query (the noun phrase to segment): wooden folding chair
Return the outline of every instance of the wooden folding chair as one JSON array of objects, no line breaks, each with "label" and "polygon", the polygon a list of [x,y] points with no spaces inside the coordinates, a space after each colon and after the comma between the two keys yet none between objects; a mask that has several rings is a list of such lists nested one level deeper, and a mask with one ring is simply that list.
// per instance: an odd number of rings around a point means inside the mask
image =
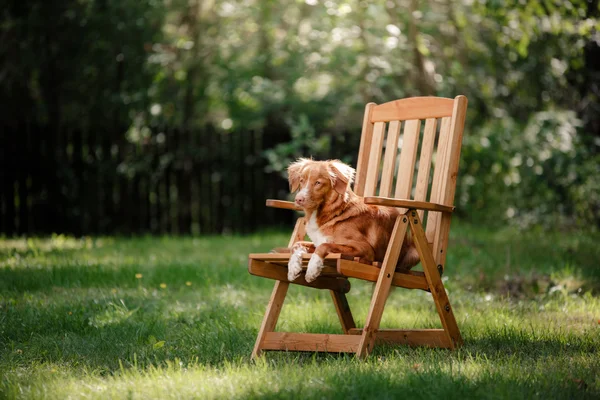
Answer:
[{"label": "wooden folding chair", "polygon": [[[321,276],[311,283],[306,282],[303,274],[291,283],[287,279],[287,265],[290,253],[249,254],[249,273],[255,275],[276,280],[252,354],[253,359],[266,350],[336,352],[352,352],[362,359],[371,352],[375,343],[382,342],[455,349],[463,343],[441,276],[444,270],[453,205],[467,102],[466,96],[458,96],[454,99],[433,97],[406,98],[378,105],[372,103],[366,104],[354,190],[366,203],[401,208],[401,215],[397,218],[383,263],[361,264],[357,259],[340,254],[331,254],[325,258],[325,266]],[[344,334],[327,334],[275,332],[275,327],[290,283],[321,289],[330,290]],[[421,289],[432,294],[443,329],[399,330],[380,330],[379,325],[391,285],[411,289]],[[364,328],[356,328],[345,294],[350,290],[349,277],[376,282]],[[419,255],[423,271],[402,273],[395,270],[403,240],[409,226]],[[288,247],[305,238],[305,218],[298,218]],[[267,206],[289,209],[298,209],[293,202],[267,200]],[[398,167],[396,172],[401,125],[404,125]],[[305,269],[311,254],[305,254],[303,262]],[[421,136],[421,120],[425,121]],[[395,184],[394,198],[390,197]],[[382,158],[384,138],[385,152]]]}]

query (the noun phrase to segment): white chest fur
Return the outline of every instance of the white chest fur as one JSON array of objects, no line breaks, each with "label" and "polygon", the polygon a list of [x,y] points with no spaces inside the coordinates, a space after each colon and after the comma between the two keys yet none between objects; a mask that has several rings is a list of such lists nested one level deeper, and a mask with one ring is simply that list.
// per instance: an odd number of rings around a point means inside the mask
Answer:
[{"label": "white chest fur", "polygon": [[316,213],[312,213],[311,216],[306,225],[306,232],[309,237],[315,246],[318,246],[324,243],[329,242],[329,238],[322,233],[317,223],[316,217]]}]

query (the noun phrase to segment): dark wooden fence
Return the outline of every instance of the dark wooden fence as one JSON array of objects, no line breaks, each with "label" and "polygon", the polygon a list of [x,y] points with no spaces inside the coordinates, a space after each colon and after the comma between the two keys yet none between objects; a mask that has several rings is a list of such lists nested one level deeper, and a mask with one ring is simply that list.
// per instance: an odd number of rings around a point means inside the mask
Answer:
[{"label": "dark wooden fence", "polygon": [[[234,232],[245,233],[267,226],[291,225],[294,216],[292,211],[267,209],[263,204],[266,198],[285,199],[288,194],[287,181],[278,173],[270,171],[263,155],[265,145],[262,131],[217,132],[209,127],[200,131],[187,131],[172,129],[155,129],[124,135],[122,130],[113,132],[68,130],[52,131],[34,126],[1,128],[0,159],[0,233],[7,235],[66,233],[78,235],[93,234],[201,234]],[[343,147],[336,146],[335,158],[347,153],[346,142]]]}]

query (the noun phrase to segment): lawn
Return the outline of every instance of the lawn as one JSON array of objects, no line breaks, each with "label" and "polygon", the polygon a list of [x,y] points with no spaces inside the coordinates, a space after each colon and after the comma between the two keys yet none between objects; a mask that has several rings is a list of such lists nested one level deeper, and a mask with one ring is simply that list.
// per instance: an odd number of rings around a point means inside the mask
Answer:
[{"label": "lawn", "polygon": [[[287,244],[287,235],[271,231],[249,236],[209,237],[74,238],[59,236],[36,239],[0,239],[0,398],[368,398],[599,398],[600,390],[600,235],[541,231],[523,233],[508,229],[495,231],[455,223],[444,279],[466,344],[456,351],[380,346],[364,363],[351,356],[302,353],[269,353],[255,364],[248,361],[273,282],[247,274],[246,255]],[[279,321],[278,330],[341,333],[328,292],[293,286],[287,299]],[[440,325],[430,295],[421,291],[395,290],[390,296],[381,327],[426,328]],[[365,319],[372,285],[354,280],[349,300],[359,325]]]}]

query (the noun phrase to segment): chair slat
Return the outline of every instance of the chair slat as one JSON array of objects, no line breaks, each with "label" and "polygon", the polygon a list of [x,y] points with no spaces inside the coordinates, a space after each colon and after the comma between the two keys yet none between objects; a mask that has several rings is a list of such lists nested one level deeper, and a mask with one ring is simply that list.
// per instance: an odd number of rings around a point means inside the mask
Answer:
[{"label": "chair slat", "polygon": [[465,96],[457,96],[455,101],[453,115],[447,145],[444,175],[441,180],[441,193],[439,194],[441,204],[453,205],[457,179],[458,167],[460,156],[463,132],[464,125],[466,114],[467,101]]},{"label": "chair slat", "polygon": [[365,108],[359,151],[354,187],[354,191],[358,196],[363,196],[366,179],[367,169],[369,163],[371,144],[373,132],[373,124],[370,120],[372,110],[376,104],[374,103],[368,103]]},{"label": "chair slat", "polygon": [[449,98],[431,97],[415,97],[391,101],[374,107],[370,115],[370,121],[374,123],[384,121],[421,119],[432,118],[451,117],[453,110],[454,100]]},{"label": "chair slat", "polygon": [[[441,123],[436,156],[435,162],[433,179],[431,187],[430,202],[438,203],[441,204],[440,201],[441,180],[444,174],[443,173],[446,155],[447,144],[451,122],[451,117],[441,118]],[[433,243],[435,234],[438,230],[438,223],[440,219],[440,213],[430,212],[428,215],[426,226],[426,235],[429,243]]]},{"label": "chair slat", "polygon": [[411,190],[413,181],[414,169],[420,133],[421,120],[407,120],[404,125],[404,132],[403,141],[397,175],[397,180],[395,194],[395,198],[406,199],[410,199]]},{"label": "chair slat", "polygon": [[381,158],[383,139],[386,125],[385,122],[379,122],[374,124],[373,133],[371,144],[369,160],[364,191],[364,196],[370,196],[375,195],[378,181],[378,175],[380,162]]},{"label": "chair slat", "polygon": [[[441,204],[449,205],[453,205],[457,180],[458,170],[467,105],[467,98],[464,96],[457,96],[454,102],[454,106],[451,124],[446,145],[446,155],[441,183],[438,194]],[[448,244],[451,219],[451,214],[438,216],[439,220],[433,242],[433,250],[436,263],[444,268]]]},{"label": "chair slat", "polygon": [[[431,163],[435,140],[437,123],[437,119],[431,118],[426,120],[423,140],[419,160],[417,180],[415,191],[414,200],[419,201],[426,201],[429,183]],[[423,219],[424,210],[418,210],[419,217],[422,221]]]},{"label": "chair slat", "polygon": [[392,190],[393,180],[395,172],[395,165],[398,149],[398,140],[399,140],[401,121],[391,121],[389,124],[386,145],[382,174],[379,196],[387,197],[390,196]]}]

